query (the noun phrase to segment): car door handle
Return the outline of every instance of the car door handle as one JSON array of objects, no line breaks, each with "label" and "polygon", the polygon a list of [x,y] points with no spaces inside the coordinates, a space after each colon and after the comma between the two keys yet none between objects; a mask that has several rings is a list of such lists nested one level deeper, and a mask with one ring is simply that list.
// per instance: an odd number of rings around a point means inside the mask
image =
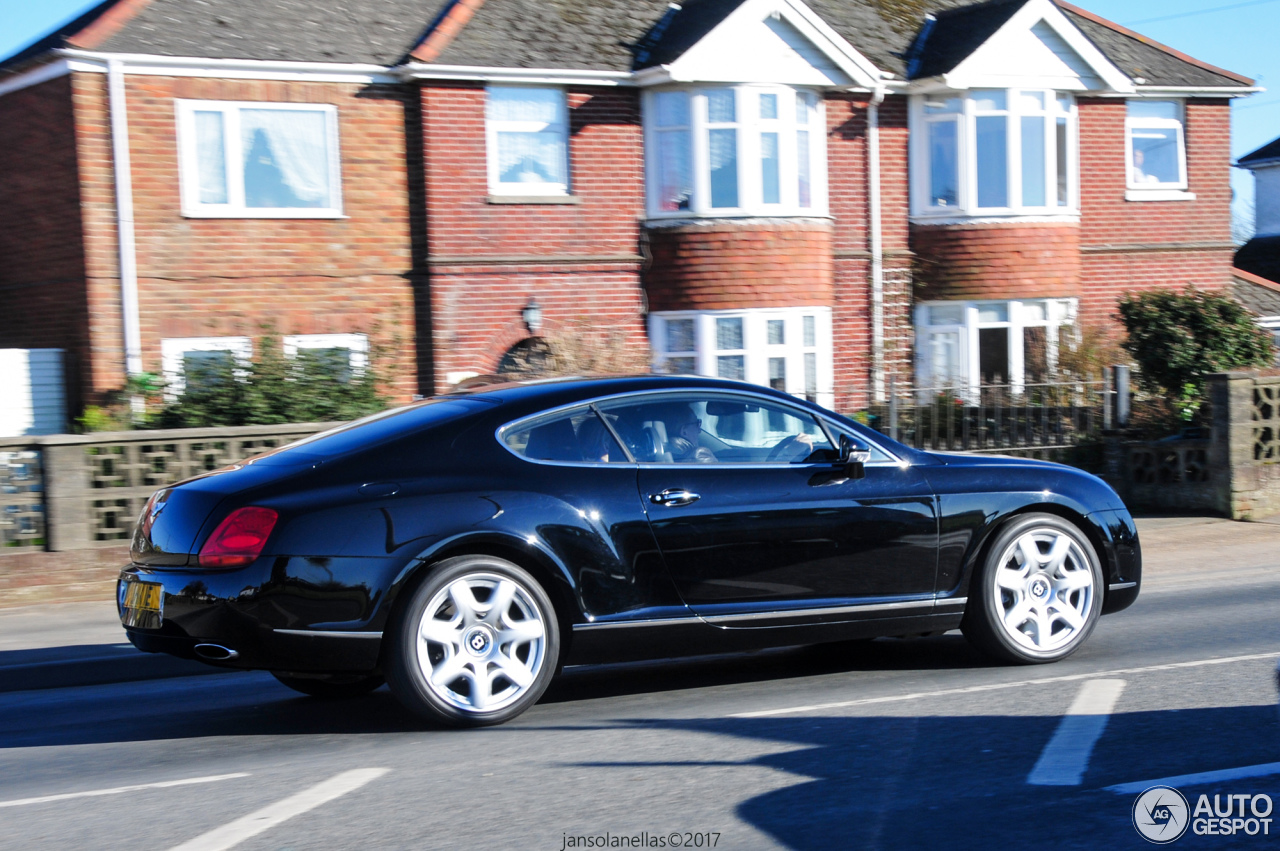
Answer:
[{"label": "car door handle", "polygon": [[650,500],[653,504],[675,507],[688,505],[700,499],[700,495],[684,489],[670,488],[659,493],[650,495]]}]

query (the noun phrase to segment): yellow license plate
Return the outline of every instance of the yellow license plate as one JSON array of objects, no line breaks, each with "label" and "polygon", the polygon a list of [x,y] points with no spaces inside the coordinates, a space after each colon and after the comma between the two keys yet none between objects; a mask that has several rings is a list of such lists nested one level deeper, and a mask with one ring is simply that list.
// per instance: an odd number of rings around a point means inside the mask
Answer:
[{"label": "yellow license plate", "polygon": [[126,583],[124,597],[121,607],[121,619],[124,626],[137,628],[156,629],[162,625],[163,617],[163,585],[135,581]]}]

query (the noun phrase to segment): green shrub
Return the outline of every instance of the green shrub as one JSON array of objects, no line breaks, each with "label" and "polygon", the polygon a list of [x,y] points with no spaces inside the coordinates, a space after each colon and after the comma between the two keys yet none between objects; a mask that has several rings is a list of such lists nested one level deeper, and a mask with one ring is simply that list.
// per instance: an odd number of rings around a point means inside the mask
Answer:
[{"label": "green shrub", "polygon": [[275,336],[269,335],[258,340],[252,362],[239,364],[229,357],[192,361],[185,370],[182,394],[145,418],[145,428],[173,428],[346,421],[385,409],[388,400],[378,392],[379,376],[374,352],[370,356],[370,363],[362,369],[352,369],[347,355],[335,352],[301,350],[292,358],[285,357]]},{"label": "green shrub", "polygon": [[1270,335],[1255,324],[1251,315],[1239,304],[1225,296],[1188,286],[1184,291],[1154,290],[1126,296],[1119,303],[1120,316],[1129,336],[1122,345],[1134,358],[1139,368],[1138,379],[1143,390],[1163,395],[1177,410],[1183,420],[1193,420],[1203,400],[1205,377],[1210,374],[1232,369],[1267,366],[1273,362],[1273,348]]}]

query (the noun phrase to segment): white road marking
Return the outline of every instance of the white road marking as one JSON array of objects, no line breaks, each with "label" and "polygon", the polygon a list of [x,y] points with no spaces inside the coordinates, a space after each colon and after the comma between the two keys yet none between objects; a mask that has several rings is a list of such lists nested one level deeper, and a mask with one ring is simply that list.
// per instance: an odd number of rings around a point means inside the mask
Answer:
[{"label": "white road marking", "polygon": [[355,790],[391,771],[385,768],[375,768],[346,771],[289,797],[267,806],[173,848],[171,851],[224,851],[285,821]]},{"label": "white road marking", "polygon": [[1026,781],[1029,785],[1052,786],[1076,786],[1081,784],[1094,746],[1106,728],[1108,720],[1125,685],[1125,681],[1117,679],[1100,679],[1085,682],[1050,740],[1046,745]]},{"label": "white road marking", "polygon": [[1087,680],[1130,674],[1135,674],[1276,658],[1280,656],[1280,652],[1207,659],[1142,667],[1041,678],[1004,683],[999,683],[861,699],[732,714],[727,717],[736,718],[752,718],[830,710],[867,705],[907,701],[925,698],[960,695],[1015,688],[1027,686]]},{"label": "white road marking", "polygon": [[1181,775],[1153,780],[1120,784],[1104,787],[1106,791],[1110,791],[1119,794],[1130,794],[1144,791],[1152,786],[1161,785],[1175,787],[1199,785],[1280,774],[1280,762],[1276,762],[1251,766]]},{"label": "white road marking", "polygon": [[148,789],[165,788],[187,785],[207,783],[250,776],[248,773],[234,773],[222,775],[209,776],[104,789],[52,795],[0,802],[0,807],[13,807],[45,803],[78,798],[118,794]]}]

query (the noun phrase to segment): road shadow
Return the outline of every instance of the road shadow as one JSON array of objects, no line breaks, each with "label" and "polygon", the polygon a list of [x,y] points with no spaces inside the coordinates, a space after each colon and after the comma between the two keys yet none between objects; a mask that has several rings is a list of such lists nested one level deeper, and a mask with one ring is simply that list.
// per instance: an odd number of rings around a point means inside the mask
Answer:
[{"label": "road shadow", "polygon": [[821,676],[837,673],[952,670],[1005,667],[980,654],[959,633],[925,638],[883,639],[769,649],[751,653],[724,654],[623,664],[570,667],[551,685],[541,703],[554,703],[735,684]]},{"label": "road shadow", "polygon": [[[1081,849],[1150,847],[1133,828],[1131,814],[1136,794],[1109,792],[1104,786],[1280,761],[1280,729],[1274,704],[1207,709],[1125,713],[1112,716],[1080,787],[1028,786],[1025,779],[1061,720],[1061,715],[747,718],[635,722],[647,729],[669,729],[793,746],[742,762],[592,762],[573,765],[634,771],[638,766],[734,765],[783,772],[798,781],[739,803],[736,815],[787,848],[803,851],[838,848],[877,849],[1026,848]],[[1193,812],[1200,794],[1265,793],[1280,802],[1280,776],[1183,787]],[[1270,845],[1280,831],[1279,812],[1270,836],[1196,836],[1189,830],[1178,842],[1179,847],[1216,849]]]},{"label": "road shadow", "polygon": [[[301,697],[262,672],[232,672],[205,676],[0,695],[0,750],[11,748],[227,736],[261,736],[419,732],[441,729],[405,710],[385,687],[369,695],[340,701]],[[849,673],[978,668],[992,666],[959,636],[948,635],[922,639],[890,639],[636,663],[567,668],[544,695],[541,704],[562,704],[614,697]],[[530,723],[527,716],[514,724]]]}]

